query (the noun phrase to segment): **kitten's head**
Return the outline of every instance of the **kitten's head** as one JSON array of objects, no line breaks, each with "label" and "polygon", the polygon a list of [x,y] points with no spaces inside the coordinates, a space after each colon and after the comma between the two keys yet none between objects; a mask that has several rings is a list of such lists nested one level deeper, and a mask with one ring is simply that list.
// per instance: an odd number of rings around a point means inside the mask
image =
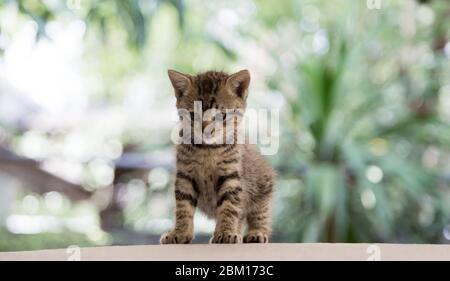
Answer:
[{"label": "kitten's head", "polygon": [[186,110],[191,112],[194,111],[194,101],[201,101],[203,111],[214,109],[224,112],[227,110],[245,110],[248,91],[248,87],[250,82],[250,73],[246,70],[242,70],[236,73],[229,75],[223,72],[211,71],[195,75],[184,74],[170,69],[168,73],[170,80],[174,88],[177,101],[177,108]]},{"label": "kitten's head", "polygon": [[250,79],[250,75],[247,70],[243,70],[231,75],[221,72],[211,71],[193,76],[181,73],[173,70],[169,70],[168,74],[175,91],[177,102],[177,107],[182,123],[182,129],[179,134],[184,140],[190,142],[193,140],[196,144],[205,142],[210,143],[229,143],[237,137],[237,126],[240,122],[246,107],[246,101]]}]

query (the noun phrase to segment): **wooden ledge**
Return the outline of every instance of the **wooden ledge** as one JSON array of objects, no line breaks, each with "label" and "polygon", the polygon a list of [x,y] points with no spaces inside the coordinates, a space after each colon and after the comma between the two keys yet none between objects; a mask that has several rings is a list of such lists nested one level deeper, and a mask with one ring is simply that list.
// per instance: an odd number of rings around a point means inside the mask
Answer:
[{"label": "wooden ledge", "polygon": [[108,247],[80,248],[74,247],[66,249],[46,250],[18,252],[0,252],[0,261],[23,261],[27,260],[52,261],[80,260],[85,261],[108,260],[119,260],[123,261],[136,260],[162,261],[179,260],[185,261],[189,260],[198,261],[208,260],[223,261],[244,261],[255,260],[259,261],[272,260],[288,261],[293,260],[355,260],[359,261],[372,260],[450,260],[450,245],[394,244],[336,244],[316,243],[306,244],[270,244],[210,245],[206,244],[184,245],[159,245],[137,246],[116,246]]}]

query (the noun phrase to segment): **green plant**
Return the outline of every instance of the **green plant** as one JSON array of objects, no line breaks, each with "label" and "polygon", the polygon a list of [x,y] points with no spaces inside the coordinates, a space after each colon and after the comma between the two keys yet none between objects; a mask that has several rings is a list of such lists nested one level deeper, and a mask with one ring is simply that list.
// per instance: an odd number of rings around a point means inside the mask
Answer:
[{"label": "green plant", "polygon": [[95,244],[88,239],[85,235],[66,231],[62,233],[50,233],[28,234],[13,234],[4,229],[0,229],[0,251],[23,251],[58,248],[65,248],[72,245],[77,245],[81,247],[95,246]]},{"label": "green plant", "polygon": [[[295,125],[288,130],[282,153],[280,167],[282,177],[280,189],[287,188],[288,192],[280,190],[281,198],[289,203],[280,211],[278,228],[284,240],[313,242],[318,241],[339,242],[442,242],[443,230],[449,222],[448,200],[450,194],[444,168],[434,159],[448,152],[450,127],[439,115],[437,97],[441,85],[432,78],[443,74],[444,70],[439,63],[444,57],[442,48],[433,48],[433,40],[426,41],[433,49],[432,57],[437,63],[431,68],[418,70],[410,63],[400,61],[404,51],[400,46],[389,50],[375,59],[370,56],[370,46],[356,43],[370,38],[383,48],[388,48],[395,44],[403,46],[402,38],[392,38],[395,43],[380,40],[378,33],[383,33],[383,39],[390,37],[387,23],[377,23],[376,33],[348,34],[329,27],[330,51],[325,55],[314,55],[297,64],[297,95],[287,97],[289,107],[286,123]],[[439,31],[445,12],[434,6],[437,17],[434,28]],[[415,88],[418,71],[423,77],[425,85],[422,89]],[[416,44],[424,44],[422,36],[430,33],[418,30]],[[310,148],[303,148],[298,139],[310,138]],[[389,74],[380,83],[375,75]],[[290,186],[294,180],[299,189],[293,191]],[[435,33],[436,39],[446,35]],[[339,22],[333,22],[334,26],[339,26]]]}]

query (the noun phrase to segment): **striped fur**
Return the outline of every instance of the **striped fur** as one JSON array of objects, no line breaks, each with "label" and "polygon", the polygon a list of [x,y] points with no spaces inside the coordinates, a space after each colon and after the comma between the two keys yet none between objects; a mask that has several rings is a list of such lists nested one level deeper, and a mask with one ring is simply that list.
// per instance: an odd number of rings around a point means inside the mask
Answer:
[{"label": "striped fur", "polygon": [[[181,144],[176,146],[177,158],[177,169],[175,185],[176,213],[176,219],[175,228],[161,237],[161,244],[188,243],[193,239],[193,217],[196,206],[207,215],[216,219],[216,227],[211,243],[264,243],[268,242],[271,231],[270,221],[271,201],[275,180],[275,174],[273,170],[260,154],[255,146],[247,144],[232,144],[210,145],[202,144]],[[208,72],[195,76],[191,76],[175,72],[169,72],[169,76],[174,87],[177,98],[177,108],[184,108],[192,112],[194,101],[198,100],[202,101],[203,109],[216,108],[220,110],[227,109],[238,109],[245,110],[248,84],[250,77],[247,71],[241,71],[236,74],[228,75],[222,72]],[[247,229],[246,235],[242,237],[245,225]]]}]

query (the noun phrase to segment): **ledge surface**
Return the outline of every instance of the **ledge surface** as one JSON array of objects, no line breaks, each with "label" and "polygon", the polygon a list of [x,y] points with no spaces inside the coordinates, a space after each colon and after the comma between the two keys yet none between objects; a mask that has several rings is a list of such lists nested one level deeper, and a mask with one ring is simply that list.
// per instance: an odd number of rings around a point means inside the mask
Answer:
[{"label": "ledge surface", "polygon": [[164,261],[176,260],[181,261],[212,261],[245,261],[254,260],[261,261],[278,260],[282,261],[313,260],[354,260],[358,261],[375,260],[450,260],[450,245],[401,244],[328,244],[324,243],[286,244],[264,244],[216,245],[201,244],[191,245],[159,245],[137,246],[119,246],[84,248],[75,248],[18,252],[0,252],[0,261],[48,260],[53,261],[82,260],[80,261],[113,260],[127,261],[131,260]]}]

